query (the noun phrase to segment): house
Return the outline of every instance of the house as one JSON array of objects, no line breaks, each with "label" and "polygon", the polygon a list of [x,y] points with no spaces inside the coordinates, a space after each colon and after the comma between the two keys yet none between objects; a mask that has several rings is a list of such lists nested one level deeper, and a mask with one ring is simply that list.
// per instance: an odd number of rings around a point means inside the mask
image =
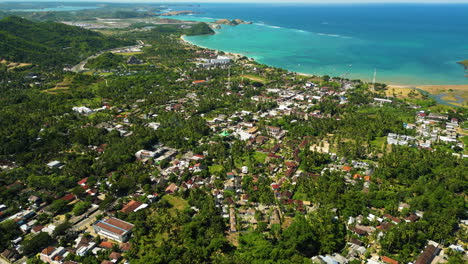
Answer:
[{"label": "house", "polygon": [[78,180],[78,185],[83,186],[85,186],[87,182],[88,178],[87,176],[86,178],[84,178],[79,181]]},{"label": "house", "polygon": [[1,256],[7,260],[12,261],[16,261],[20,256],[16,249],[5,249],[1,254]]},{"label": "house", "polygon": [[92,242],[89,243],[85,245],[84,244],[80,246],[76,252],[77,255],[80,256],[84,256],[95,247],[96,243]]},{"label": "house", "polygon": [[53,264],[57,264],[62,263],[62,261],[68,254],[64,247],[59,247],[57,248],[50,246],[41,251],[40,256],[40,260],[47,263]]},{"label": "house", "polygon": [[143,160],[144,159],[155,158],[157,154],[157,152],[150,151],[146,150],[139,150],[135,155],[137,159]]},{"label": "house", "polygon": [[343,171],[350,172],[353,168],[349,166],[343,166],[342,169]]},{"label": "house", "polygon": [[59,161],[51,161],[53,162],[49,162],[47,165],[48,167],[52,169],[55,168],[61,168],[63,164]]},{"label": "house", "polygon": [[391,264],[398,264],[399,262],[388,257],[384,256],[382,256],[381,259],[384,263]]},{"label": "house", "polygon": [[41,198],[35,195],[31,195],[28,199],[29,202],[35,204],[39,204],[41,202]]},{"label": "house", "polygon": [[404,218],[406,220],[404,221],[408,223],[411,222],[415,222],[419,220],[420,218],[420,217],[414,214],[410,214],[408,217]]},{"label": "house", "polygon": [[75,195],[71,193],[69,194],[68,194],[64,196],[61,198],[59,199],[62,200],[67,201],[69,202],[74,200],[75,199]]},{"label": "house", "polygon": [[388,219],[391,220],[394,224],[398,224],[402,221],[400,219],[392,216],[388,214],[384,214],[383,216]]},{"label": "house", "polygon": [[268,126],[266,127],[267,131],[269,131],[271,133],[277,133],[281,132],[281,128],[272,126]]},{"label": "house", "polygon": [[143,204],[143,203],[133,200],[131,201],[125,205],[124,206],[121,210],[121,212],[126,213],[134,212],[138,210]]},{"label": "house", "polygon": [[360,236],[366,236],[371,233],[375,231],[375,228],[370,226],[366,226],[356,225],[355,227],[351,228],[349,228],[350,230]]},{"label": "house", "polygon": [[72,110],[80,114],[84,114],[86,115],[91,114],[95,111],[87,107],[82,106],[80,107],[73,107]]},{"label": "house", "polygon": [[193,166],[194,172],[200,172],[205,169],[206,169],[206,166],[205,165],[201,163],[198,163]]},{"label": "house", "polygon": [[248,167],[247,166],[243,166],[242,168],[242,172],[243,174],[247,174],[248,172]]},{"label": "house", "polygon": [[430,113],[428,117],[426,117],[430,120],[435,121],[437,122],[438,121],[446,121],[450,118],[449,117],[448,115],[433,113]]},{"label": "house", "polygon": [[175,183],[171,183],[165,190],[166,193],[168,194],[172,194],[176,192],[178,188],[176,184]]},{"label": "house", "polygon": [[119,219],[112,217],[99,221],[93,225],[95,232],[100,235],[119,242],[125,242],[130,238],[132,230],[134,225]]},{"label": "house", "polygon": [[43,228],[44,230],[44,226],[40,225],[38,225],[34,226],[31,230],[31,231],[33,234],[37,234],[41,232],[42,230]]},{"label": "house", "polygon": [[201,160],[205,158],[204,156],[199,154],[195,154],[191,159],[192,160],[197,161]]},{"label": "house", "polygon": [[379,98],[374,98],[374,101],[380,103],[392,103],[392,100],[385,99]]},{"label": "house", "polygon": [[112,249],[112,248],[114,244],[108,241],[104,241],[102,242],[98,245],[100,248],[107,249]]},{"label": "house", "polygon": [[440,250],[441,249],[433,245],[428,245],[421,254],[416,261],[415,264],[430,264],[435,257],[436,256],[439,254]]},{"label": "house", "polygon": [[233,179],[235,176],[236,175],[232,172],[228,172],[226,176],[227,176],[228,179]]},{"label": "house", "polygon": [[133,245],[129,242],[125,242],[127,243],[121,243],[120,246],[120,250],[123,252],[127,252],[131,250],[132,246]]},{"label": "house", "polygon": [[212,64],[219,65],[223,65],[228,64],[232,61],[231,60],[229,57],[223,56],[217,56],[217,58],[215,59],[211,59],[208,61]]},{"label": "house", "polygon": [[195,80],[197,81],[193,81],[192,84],[197,85],[204,84],[208,82],[205,80]]},{"label": "house", "polygon": [[113,252],[109,255],[109,259],[110,259],[112,263],[117,263],[122,257],[123,256],[119,253],[117,252]]}]

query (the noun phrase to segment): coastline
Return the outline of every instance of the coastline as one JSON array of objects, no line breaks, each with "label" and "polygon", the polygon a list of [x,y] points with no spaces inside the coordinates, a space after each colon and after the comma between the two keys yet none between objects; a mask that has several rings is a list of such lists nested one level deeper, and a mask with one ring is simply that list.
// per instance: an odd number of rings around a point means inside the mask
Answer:
[{"label": "coastline", "polygon": [[[389,88],[404,88],[411,89],[416,88],[427,91],[432,94],[431,91],[436,89],[441,90],[446,90],[450,89],[468,91],[468,84],[457,85],[449,84],[438,85],[424,84],[419,85],[419,84],[414,85],[395,83],[389,81],[385,82],[384,83],[388,85]],[[217,52],[223,52],[228,55],[233,56],[237,58],[247,57],[249,60],[256,61],[256,59],[243,54],[224,51],[216,49],[213,49],[192,43],[185,38],[186,35],[182,35],[180,39],[183,42],[188,45],[210,50],[213,50]],[[299,75],[304,76],[311,77],[322,76],[320,75],[300,72],[296,72],[288,70],[289,72],[293,72]],[[359,79],[365,82],[371,82],[363,78]]]},{"label": "coastline", "polygon": [[[356,65],[356,69],[349,68],[343,69],[346,65],[354,63],[343,60],[337,59],[336,63],[340,69],[336,70],[333,68],[329,69],[327,64],[320,63],[312,67],[301,66],[297,67],[289,62],[284,64],[278,60],[278,61],[264,54],[270,54],[266,51],[263,55],[263,50],[254,45],[254,49],[249,49],[251,43],[244,45],[238,45],[230,44],[230,38],[235,38],[235,33],[239,30],[222,29],[215,34],[226,33],[224,37],[218,36],[213,37],[214,41],[212,45],[211,38],[183,38],[183,41],[191,45],[212,50],[222,51],[226,53],[235,54],[245,56],[262,64],[284,69],[305,76],[319,76],[328,75],[334,77],[346,72],[347,76],[344,78],[353,79],[358,79],[364,82],[372,82],[372,73],[375,67],[378,71],[377,82],[389,85],[406,86],[417,86],[440,85],[448,86],[455,85],[468,85],[468,80],[463,73],[463,69],[461,69],[458,75],[451,78],[445,78],[453,74],[453,67],[459,66],[451,63],[447,67],[447,74],[443,73],[426,78],[427,74],[423,71],[410,71],[413,62],[409,57],[407,60],[408,68],[401,70],[403,74],[399,74],[399,70],[394,71],[390,68],[368,65]],[[257,32],[257,28],[248,29],[247,27],[238,31],[246,35],[248,31]],[[294,56],[294,53],[288,52],[284,52],[288,56]],[[308,57],[315,58],[310,52]],[[222,46],[222,40],[227,44]],[[328,57],[334,56],[328,52]],[[182,20],[189,20],[185,16]],[[316,55],[318,59],[322,55]],[[283,48],[288,49],[288,45]],[[195,44],[200,42],[202,45]],[[418,63],[417,59],[414,63]],[[235,52],[225,51],[230,50]],[[302,56],[298,53],[297,56]]]},{"label": "coastline", "polygon": [[[228,55],[228,56],[232,56],[236,58],[237,59],[244,57],[247,57],[249,60],[254,61],[255,61],[255,59],[239,53],[228,52],[216,49],[213,49],[192,43],[189,41],[185,39],[186,35],[182,35],[180,38],[182,42],[186,44],[187,45],[201,48],[209,50],[213,50],[217,52],[217,53],[222,52]],[[216,32],[215,33],[216,35]]]}]

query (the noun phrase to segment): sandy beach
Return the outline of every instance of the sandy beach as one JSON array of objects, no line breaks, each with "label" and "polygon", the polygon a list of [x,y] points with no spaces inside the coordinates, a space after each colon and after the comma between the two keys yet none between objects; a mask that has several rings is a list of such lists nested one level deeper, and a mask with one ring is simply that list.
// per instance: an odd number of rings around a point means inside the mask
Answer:
[{"label": "sandy beach", "polygon": [[210,48],[198,45],[196,45],[186,40],[185,37],[187,35],[183,35],[179,38],[186,44],[192,46],[206,49],[211,50],[213,50],[219,53],[222,52],[229,56],[233,56],[237,59],[244,57],[248,57],[250,60],[254,60],[254,59],[242,54],[229,52],[221,51],[222,50],[210,49]]}]

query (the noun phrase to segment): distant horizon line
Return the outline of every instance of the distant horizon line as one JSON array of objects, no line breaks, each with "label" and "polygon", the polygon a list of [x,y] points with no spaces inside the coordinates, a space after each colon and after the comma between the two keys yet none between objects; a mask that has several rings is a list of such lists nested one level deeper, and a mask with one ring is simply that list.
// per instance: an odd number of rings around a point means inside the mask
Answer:
[{"label": "distant horizon line", "polygon": [[139,0],[135,1],[127,0],[15,0],[0,0],[0,3],[71,3],[123,3],[146,4],[209,4],[207,3],[216,4],[266,4],[270,5],[281,4],[297,4],[320,5],[357,5],[361,4],[374,5],[397,4],[402,5],[409,5],[413,4],[424,5],[436,5],[459,4],[468,4],[468,0],[461,0],[445,1],[441,0],[424,2],[418,1],[409,1],[401,2],[399,1],[385,0],[381,2],[369,1],[345,1],[341,0],[334,2],[321,2],[293,1],[287,1],[283,0],[275,2],[270,2],[259,0],[247,1],[249,2],[232,0],[224,1],[220,0],[216,1],[207,0],[193,1],[147,0]]}]

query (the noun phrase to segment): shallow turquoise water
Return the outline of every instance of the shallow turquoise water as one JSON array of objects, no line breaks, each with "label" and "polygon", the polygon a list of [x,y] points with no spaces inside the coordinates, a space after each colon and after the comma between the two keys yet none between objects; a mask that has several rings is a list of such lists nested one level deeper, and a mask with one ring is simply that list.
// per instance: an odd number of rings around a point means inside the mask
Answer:
[{"label": "shallow turquoise water", "polygon": [[363,5],[353,6],[349,5],[337,6],[289,5],[206,4],[194,9],[203,13],[190,16],[177,16],[172,18],[209,22],[222,18],[232,19],[237,18],[253,21],[254,25],[224,26],[214,36],[197,36],[185,37],[191,43],[209,48],[242,54],[254,58],[260,62],[298,72],[322,75],[343,76],[371,80],[375,69],[377,70],[377,81],[398,84],[468,84],[468,79],[464,75],[463,67],[455,62],[468,58],[468,5]]}]

